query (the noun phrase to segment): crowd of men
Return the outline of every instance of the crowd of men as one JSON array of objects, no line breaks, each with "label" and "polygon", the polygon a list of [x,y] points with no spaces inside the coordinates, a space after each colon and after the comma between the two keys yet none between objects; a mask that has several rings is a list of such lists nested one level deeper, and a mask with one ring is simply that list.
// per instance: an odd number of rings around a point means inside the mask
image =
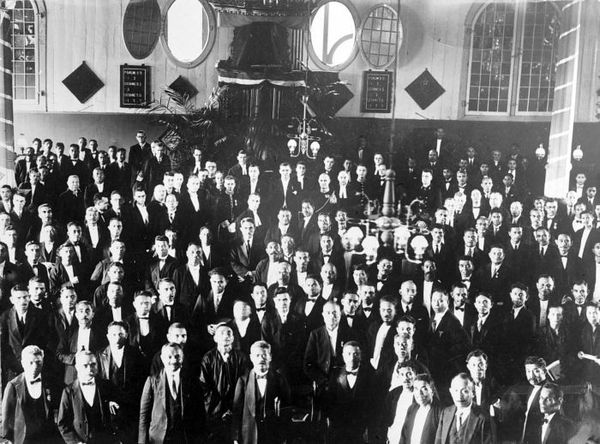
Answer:
[{"label": "crowd of men", "polygon": [[192,163],[176,172],[161,141],[147,142],[144,131],[138,131],[135,146],[100,150],[96,140],[69,145],[36,139],[15,164],[16,187],[0,187],[0,348],[3,392],[1,436],[15,443],[53,442],[82,443],[258,443],[305,442],[418,444],[511,442],[551,444],[593,440],[600,378],[600,200],[596,200],[596,183],[584,172],[575,172],[571,191],[561,200],[542,197],[544,156],[526,160],[515,145],[507,153],[494,149],[490,159],[480,158],[473,147],[449,151],[439,130],[423,156],[410,157],[395,165],[397,206],[408,224],[395,229],[366,231],[364,219],[383,199],[389,166],[384,153],[373,150],[363,136],[340,157],[324,154],[316,159],[283,157],[274,171],[266,171],[241,149],[233,166],[220,164],[194,148]]}]

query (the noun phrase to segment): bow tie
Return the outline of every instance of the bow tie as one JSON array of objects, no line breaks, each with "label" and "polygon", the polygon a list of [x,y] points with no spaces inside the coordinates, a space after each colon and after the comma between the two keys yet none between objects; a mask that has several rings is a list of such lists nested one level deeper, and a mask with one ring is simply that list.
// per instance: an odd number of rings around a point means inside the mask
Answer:
[{"label": "bow tie", "polygon": [[86,382],[82,382],[81,385],[84,386],[93,386],[95,385],[95,381],[93,379],[92,381]]},{"label": "bow tie", "polygon": [[363,312],[370,312],[372,311],[372,307],[363,307]]},{"label": "bow tie", "polygon": [[329,254],[324,254],[323,257],[325,258],[329,258],[332,256]]},{"label": "bow tie", "polygon": [[308,302],[312,302],[314,303],[318,300],[318,296],[316,297],[310,297],[308,298]]},{"label": "bow tie", "polygon": [[139,317],[140,320],[149,320],[149,316],[144,316],[146,317]]},{"label": "bow tie", "polygon": [[358,369],[351,371],[346,370],[347,375],[352,375],[356,376],[358,373]]},{"label": "bow tie", "polygon": [[256,378],[258,380],[262,379],[266,380],[267,379],[267,375],[266,373],[262,375],[258,375],[257,373]]},{"label": "bow tie", "polygon": [[260,307],[262,308],[256,308],[256,312],[265,312],[266,310],[266,308],[264,307]]},{"label": "bow tie", "polygon": [[545,424],[548,424],[550,422],[550,418],[549,417],[545,417],[543,420],[544,425]]},{"label": "bow tie", "polygon": [[38,377],[34,379],[30,381],[29,382],[30,386],[31,385],[39,383],[41,383],[41,377]]},{"label": "bow tie", "polygon": [[455,311],[460,311],[464,312],[465,310],[464,306],[462,307],[455,307]]}]

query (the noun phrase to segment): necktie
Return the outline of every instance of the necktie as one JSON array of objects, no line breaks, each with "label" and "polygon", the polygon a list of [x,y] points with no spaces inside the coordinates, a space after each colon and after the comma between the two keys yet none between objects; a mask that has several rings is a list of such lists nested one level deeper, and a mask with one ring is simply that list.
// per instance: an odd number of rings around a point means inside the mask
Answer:
[{"label": "necktie", "polygon": [[483,325],[483,319],[481,318],[479,318],[477,322],[477,328],[480,333]]},{"label": "necktie", "polygon": [[435,319],[434,318],[431,322],[433,332],[434,331],[435,332],[437,327],[437,323]]},{"label": "necktie", "polygon": [[39,377],[34,379],[30,381],[29,380],[29,384],[33,385],[34,384],[41,383],[41,377]]},{"label": "necktie", "polygon": [[463,422],[463,418],[461,413],[457,413],[457,429],[460,429],[462,426]]},{"label": "necktie", "polygon": [[175,398],[176,400],[178,391],[177,386],[175,379],[176,378],[172,378],[171,383],[171,388],[172,392],[171,393],[174,400]]}]

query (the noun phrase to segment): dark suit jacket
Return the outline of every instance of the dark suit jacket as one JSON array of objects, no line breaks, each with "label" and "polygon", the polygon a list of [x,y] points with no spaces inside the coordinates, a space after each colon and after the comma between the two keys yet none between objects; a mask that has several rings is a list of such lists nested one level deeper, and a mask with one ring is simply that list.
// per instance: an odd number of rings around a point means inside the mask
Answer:
[{"label": "dark suit jacket", "polygon": [[[85,400],[78,380],[74,380],[71,384],[64,388],[59,407],[57,424],[60,432],[66,444],[76,444],[80,442],[88,442],[90,437],[90,433],[84,405]],[[118,403],[120,401],[119,397],[110,383],[99,378],[96,378],[96,391],[95,402],[99,402],[102,421],[102,430],[96,430],[96,438],[101,442],[111,436],[114,431],[111,422],[111,416],[109,408],[109,402],[114,401]]]},{"label": "dark suit jacket", "polygon": [[305,310],[306,304],[308,298],[303,294],[301,298],[297,299],[293,305],[290,311],[295,313],[306,321],[306,328],[309,333],[314,329],[323,325],[324,323],[322,315],[322,310],[324,305],[326,301],[319,295],[316,300],[310,313],[306,316]]},{"label": "dark suit jacket", "polygon": [[465,361],[468,344],[467,334],[459,322],[449,310],[441,319],[435,331],[431,331],[428,348],[430,361],[430,369],[433,376],[441,384],[448,381],[462,369]]},{"label": "dark suit jacket", "polygon": [[84,218],[85,208],[84,204],[83,191],[80,191],[76,197],[69,189],[59,195],[57,206],[57,219],[66,225],[69,222],[73,221],[82,222]]},{"label": "dark suit jacket", "polygon": [[[434,442],[440,415],[441,407],[437,404],[433,404],[430,409],[426,418],[422,431],[420,444],[429,444]],[[400,444],[411,444],[411,437],[413,430],[415,418],[420,406],[415,403],[408,408],[401,434]]]},{"label": "dark suit jacket", "polygon": [[308,333],[306,329],[304,317],[293,313],[289,313],[285,324],[282,323],[280,318],[277,313],[270,314],[266,313],[261,326],[262,338],[272,346],[273,367],[277,369],[283,369],[286,374],[290,375],[290,380],[293,384],[302,377],[303,360],[306,347]]},{"label": "dark suit jacket", "polygon": [[[3,312],[12,305],[9,299],[11,290],[14,285],[18,283],[20,278],[19,273],[20,269],[16,265],[11,263],[7,260],[4,264],[3,274],[0,277],[0,311]],[[47,280],[47,274],[46,277]]]},{"label": "dark suit jacket", "polygon": [[[586,263],[593,261],[593,247],[596,243],[600,241],[600,231],[594,228],[593,228],[589,234],[586,241],[583,255],[582,260]],[[572,250],[578,254],[581,245],[584,229],[582,228],[576,232],[573,236],[573,245]]]},{"label": "dark suit jacket", "polygon": [[[47,377],[43,375],[41,396],[45,414],[43,418],[39,418],[36,411],[32,411],[26,399],[27,393],[27,387],[24,374],[21,374],[7,383],[2,401],[2,437],[11,441],[16,444],[24,444],[27,434],[35,436],[39,439],[43,437],[45,442],[58,442],[58,436],[54,420],[54,410],[58,404],[58,394],[55,387]],[[39,429],[31,429],[35,423],[41,425]]]},{"label": "dark suit jacket", "polygon": [[[492,442],[490,423],[484,411],[476,405],[472,405],[470,414],[467,421],[464,438],[461,442],[465,444],[473,444],[478,443],[487,444]],[[441,413],[435,440],[435,444],[448,444],[450,440],[451,427],[456,427],[455,420],[457,410],[456,406],[451,406],[443,409]]]},{"label": "dark suit jacket", "polygon": [[372,369],[368,363],[364,363],[359,367],[354,387],[350,388],[348,381],[348,374],[345,367],[335,368],[331,373],[327,387],[325,397],[325,408],[328,419],[329,418],[334,429],[342,429],[344,434],[359,435],[363,432],[369,420],[373,399],[373,393],[372,388],[374,375]]},{"label": "dark suit jacket", "polygon": [[513,271],[509,267],[505,260],[493,278],[491,275],[491,264],[488,264],[482,267],[473,274],[473,283],[477,291],[482,291],[489,292],[492,296],[495,304],[503,306],[506,308],[510,306],[509,287],[514,277]]},{"label": "dark suit jacket", "polygon": [[[64,384],[70,384],[76,379],[75,356],[78,351],[77,347],[78,343],[78,337],[79,329],[75,329],[71,336],[64,336],[59,343],[56,353],[57,360],[64,365]],[[92,323],[91,331],[89,341],[89,350],[93,353],[97,352],[106,345],[106,336],[104,332],[100,332],[97,326]]]},{"label": "dark suit jacket", "polygon": [[[275,399],[279,400],[281,410],[290,404],[290,390],[286,379],[280,374],[272,370],[268,371],[265,395],[265,399],[260,401],[254,370],[250,371],[239,378],[236,386],[233,404],[232,433],[232,438],[242,444],[260,444],[257,427],[257,418],[264,418],[264,432],[279,437],[281,433],[279,419],[275,414]],[[262,412],[257,409],[259,402],[263,404]],[[278,442],[276,437],[273,441]]]},{"label": "dark suit jacket", "polygon": [[[138,444],[155,443],[162,443],[166,435],[168,424],[168,414],[166,402],[166,397],[171,395],[170,391],[166,384],[166,373],[162,371],[157,375],[148,377],[144,385],[140,403],[138,438]],[[204,423],[204,413],[201,389],[197,378],[182,374],[180,382],[180,396],[183,431],[187,443],[200,442],[202,427]]]},{"label": "dark suit jacket", "polygon": [[311,380],[316,382],[320,385],[326,382],[329,378],[334,367],[343,365],[342,350],[345,343],[352,340],[357,340],[352,335],[352,331],[341,324],[339,325],[336,341],[336,351],[332,349],[331,341],[325,325],[311,331],[309,337],[304,357],[304,372]]},{"label": "dark suit jacket", "polygon": [[149,316],[149,333],[147,338],[142,338],[140,331],[140,320],[136,313],[134,313],[127,318],[126,321],[129,326],[129,343],[140,351],[147,363],[149,363],[154,354],[159,350],[161,346],[166,340],[165,336],[166,332],[163,330],[159,317],[152,311]]},{"label": "dark suit jacket", "polygon": [[173,281],[174,281],[177,293],[178,302],[192,309],[195,305],[197,298],[200,297],[201,292],[205,290],[208,285],[208,277],[207,270],[201,265],[199,270],[200,274],[198,281],[198,284],[196,284],[188,266],[184,265],[176,269],[173,275]]},{"label": "dark suit jacket", "polygon": [[22,334],[18,327],[17,316],[16,310],[12,308],[4,312],[0,317],[0,339],[2,359],[2,373],[11,379],[15,376],[23,371],[20,361],[23,348],[29,345],[36,345],[45,350],[48,342],[48,328],[47,319],[41,311],[30,306],[27,312]]},{"label": "dark suit jacket", "polygon": [[146,267],[145,282],[145,286],[146,290],[152,291],[157,295],[158,284],[162,278],[173,278],[174,273],[177,266],[177,260],[168,255],[161,271],[160,266],[160,261],[158,258],[154,258],[152,262]]},{"label": "dark suit jacket", "polygon": [[[543,440],[535,442],[528,441],[528,444],[560,444],[569,442],[569,439],[574,435],[576,430],[575,425],[572,421],[560,413],[556,413],[548,424],[548,428],[544,437]],[[540,428],[540,437],[541,435],[541,426]]]},{"label": "dark suit jacket", "polygon": [[[394,338],[397,333],[396,332],[395,323],[392,324],[385,337],[381,351],[377,371],[379,372],[397,361],[397,357],[394,351]],[[369,326],[367,331],[368,353],[364,356],[372,359],[376,342],[377,334],[380,328],[383,323],[379,317],[377,321],[373,321]]]},{"label": "dark suit jacket", "polygon": [[230,263],[231,267],[237,276],[243,278],[248,271],[255,271],[257,265],[265,256],[264,246],[260,244],[256,236],[255,236],[252,243],[249,256],[248,255],[241,239],[237,239],[233,244],[230,251]]}]

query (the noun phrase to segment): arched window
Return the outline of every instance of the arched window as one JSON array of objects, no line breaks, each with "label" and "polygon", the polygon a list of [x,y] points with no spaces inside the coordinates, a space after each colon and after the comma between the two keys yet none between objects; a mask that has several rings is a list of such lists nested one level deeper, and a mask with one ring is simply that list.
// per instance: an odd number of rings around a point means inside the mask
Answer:
[{"label": "arched window", "polygon": [[468,81],[466,107],[466,114],[546,114],[552,111],[558,40],[560,32],[560,20],[558,8],[549,1],[545,2],[528,1],[523,3],[507,2],[492,2],[478,10],[473,19],[470,36]]},{"label": "arched window", "polygon": [[13,84],[13,95],[16,108],[36,108],[41,105],[44,93],[45,78],[41,75],[46,71],[42,67],[45,62],[45,53],[42,46],[45,42],[45,8],[42,1],[28,0],[17,0],[12,9]]}]

